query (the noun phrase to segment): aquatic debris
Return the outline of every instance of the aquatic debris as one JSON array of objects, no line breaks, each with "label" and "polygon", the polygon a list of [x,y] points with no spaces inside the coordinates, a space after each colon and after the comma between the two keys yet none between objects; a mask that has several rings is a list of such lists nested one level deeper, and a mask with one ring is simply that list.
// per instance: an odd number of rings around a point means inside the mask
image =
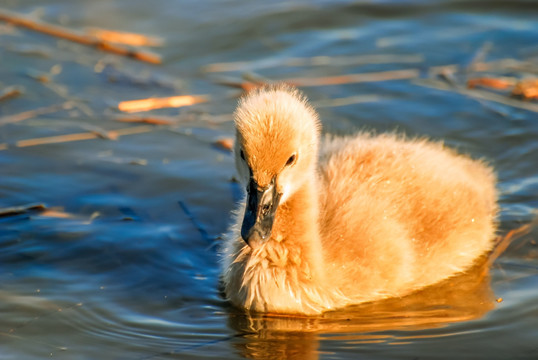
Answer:
[{"label": "aquatic debris", "polygon": [[216,140],[214,143],[214,145],[220,149],[228,151],[228,152],[232,152],[234,141],[232,138],[223,138]]},{"label": "aquatic debris", "polygon": [[348,106],[354,104],[374,102],[382,101],[384,97],[377,95],[353,95],[355,96],[343,97],[341,98],[325,99],[312,102],[312,105],[316,108],[324,108],[331,107]]},{"label": "aquatic debris", "polygon": [[0,208],[0,217],[12,216],[26,213],[30,211],[45,211],[47,208],[45,204],[41,203],[33,203],[29,204],[4,208]]},{"label": "aquatic debris", "polygon": [[[377,82],[395,80],[406,80],[420,77],[420,69],[404,69],[402,70],[396,70],[376,72],[363,73],[347,74],[334,76],[314,77],[306,77],[288,78],[276,80],[274,82],[284,83],[298,87],[308,87],[334,85],[338,85],[371,82]],[[269,82],[238,81],[226,79],[224,80],[217,80],[217,83],[222,85],[240,88],[247,92],[264,85]]]},{"label": "aquatic debris", "polygon": [[529,223],[523,225],[517,228],[511,230],[503,236],[498,236],[495,242],[493,249],[490,254],[488,258],[488,264],[491,265],[514,241],[519,239],[528,234],[534,229],[538,227],[538,215]]},{"label": "aquatic debris", "polygon": [[148,162],[146,159],[135,159],[128,161],[128,164],[131,165],[143,166],[147,166]]},{"label": "aquatic debris", "polygon": [[161,46],[164,44],[164,40],[161,38],[152,36],[148,36],[141,34],[128,32],[124,32],[91,27],[86,30],[87,33],[101,40],[110,42],[117,43],[134,46]]},{"label": "aquatic debris", "polygon": [[513,95],[522,97],[525,99],[538,99],[538,81],[537,77],[532,79],[525,79],[518,82],[515,86],[512,92]]},{"label": "aquatic debris", "polygon": [[215,81],[215,82],[220,85],[236,88],[243,90],[244,92],[248,92],[263,86],[267,83],[259,83],[246,80],[226,79],[219,79]]},{"label": "aquatic debris", "polygon": [[420,69],[404,69],[402,70],[394,70],[377,72],[361,73],[339,75],[335,76],[294,78],[284,79],[282,81],[291,85],[301,87],[305,87],[329,85],[336,85],[369,82],[375,82],[395,80],[401,80],[417,78],[420,76]]},{"label": "aquatic debris", "polygon": [[[521,108],[529,111],[538,112],[538,105],[520,100],[538,99],[538,78],[518,79],[514,77],[488,75],[468,78],[465,87],[457,81],[457,77],[453,76],[454,74],[465,75],[472,71],[477,72],[491,72],[495,71],[504,73],[508,70],[511,72],[517,71],[528,72],[536,72],[536,67],[529,61],[521,61],[509,58],[486,62],[483,61],[484,54],[479,53],[468,67],[464,71],[456,64],[432,67],[428,71],[429,79],[414,79],[412,82],[417,85],[429,87],[441,90],[451,91],[480,100],[485,100],[499,103],[517,108]],[[477,89],[477,87],[505,91],[502,93]],[[440,77],[445,81],[438,81],[434,77]],[[488,47],[486,43],[483,50],[486,51]]]},{"label": "aquatic debris", "polygon": [[292,86],[303,87],[335,85],[353,84],[369,82],[374,82],[396,80],[405,80],[418,78],[420,75],[420,69],[406,69],[402,70],[394,70],[352,74],[348,74],[332,76],[310,77],[302,77],[282,79],[271,81],[256,81],[244,80],[220,79],[215,82],[221,85],[239,88],[247,92],[258,88],[269,83],[274,82],[285,83]]},{"label": "aquatic debris", "polygon": [[121,221],[140,221],[141,217],[139,216],[135,210],[129,207],[119,207],[118,209],[122,214]]},{"label": "aquatic debris", "polygon": [[534,112],[538,112],[538,104],[530,103],[509,97],[505,95],[476,89],[469,89],[460,86],[456,87],[446,83],[447,82],[431,79],[414,79],[412,82],[413,84],[425,87],[432,88],[439,90],[455,92],[464,95],[477,99],[490,101],[499,103],[513,107],[523,109]]},{"label": "aquatic debris", "polygon": [[123,116],[115,118],[115,121],[123,122],[128,123],[143,123],[155,125],[173,125],[177,123],[177,119],[172,117],[166,116]]},{"label": "aquatic debris", "polygon": [[41,217],[56,218],[71,219],[76,217],[72,214],[68,213],[64,211],[63,207],[58,207],[54,208],[46,209],[38,215]]},{"label": "aquatic debris", "polygon": [[51,113],[56,112],[62,110],[67,110],[73,108],[73,103],[70,101],[66,101],[65,103],[48,106],[22,112],[17,114],[5,116],[0,118],[0,125],[4,125],[10,123],[15,123],[42,115]]},{"label": "aquatic debris", "polygon": [[5,87],[1,92],[0,90],[0,101],[4,101],[18,96],[22,95],[24,91],[22,87],[14,85],[15,86],[9,86]]},{"label": "aquatic debris", "polygon": [[364,65],[368,64],[411,63],[420,63],[424,61],[424,56],[419,54],[414,55],[396,54],[375,54],[373,55],[353,55],[331,56],[319,56],[299,58],[272,58],[249,61],[225,62],[209,64],[202,67],[202,72],[227,72],[253,70],[285,66],[289,67],[312,66],[329,66],[338,67]]},{"label": "aquatic debris", "polygon": [[143,70],[126,67],[121,63],[111,62],[109,57],[105,57],[97,62],[93,67],[94,72],[104,77],[107,81],[128,86],[133,86],[146,88],[155,87],[163,88],[170,92],[175,93],[183,88],[183,82],[179,79],[166,73],[158,72],[153,68],[147,68]]},{"label": "aquatic debris", "polygon": [[35,80],[43,83],[47,83],[51,81],[51,78],[49,73],[38,71],[31,69],[30,69],[26,71],[26,75]]},{"label": "aquatic debris", "polygon": [[92,131],[86,132],[45,137],[30,139],[16,141],[14,144],[0,144],[0,150],[6,150],[12,147],[28,147],[41,145],[54,144],[101,138],[105,138],[111,140],[115,140],[122,136],[144,133],[152,131],[154,127],[150,125],[141,125],[122,129],[105,131],[104,135],[101,131]]},{"label": "aquatic debris", "polygon": [[468,79],[467,86],[469,89],[480,86],[503,90],[512,88],[512,95],[526,99],[538,99],[538,79],[534,78],[521,80],[517,81],[512,78],[504,78],[483,77],[479,78]]},{"label": "aquatic debris", "polygon": [[63,69],[61,65],[57,64],[52,66],[50,70],[46,72],[39,71],[32,69],[27,70],[26,74],[30,77],[34,79],[43,83],[47,83],[51,82],[52,78],[57,75],[61,73]]},{"label": "aquatic debris", "polygon": [[161,98],[151,98],[135,100],[123,101],[118,104],[118,110],[125,112],[137,112],[146,111],[163,108],[175,108],[193,105],[199,103],[207,102],[209,100],[209,96],[205,95],[183,95],[181,96],[176,96]]},{"label": "aquatic debris", "polygon": [[55,37],[64,39],[81,44],[94,47],[102,51],[113,53],[117,55],[126,56],[137,60],[155,64],[161,64],[161,59],[159,55],[149,52],[126,47],[99,38],[88,34],[84,34],[74,30],[58,25],[50,24],[14,13],[6,10],[0,10],[0,20],[17,26],[24,27],[42,33]]},{"label": "aquatic debris", "polygon": [[497,89],[507,89],[513,87],[515,83],[514,79],[501,78],[483,77],[478,78],[472,78],[467,81],[467,88],[475,88],[476,86],[480,86],[492,88]]}]

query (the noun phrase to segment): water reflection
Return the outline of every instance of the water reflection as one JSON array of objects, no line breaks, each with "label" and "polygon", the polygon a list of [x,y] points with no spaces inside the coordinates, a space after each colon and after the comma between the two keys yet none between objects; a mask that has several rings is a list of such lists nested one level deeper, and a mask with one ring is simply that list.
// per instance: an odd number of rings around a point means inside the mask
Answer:
[{"label": "water reflection", "polygon": [[229,315],[229,325],[236,331],[243,334],[243,340],[235,345],[242,356],[252,359],[319,359],[319,342],[322,337],[331,334],[331,338],[356,343],[371,343],[388,342],[396,344],[409,340],[409,337],[397,338],[386,333],[389,330],[395,331],[432,329],[442,327],[452,323],[473,320],[483,316],[494,307],[495,300],[490,286],[489,263],[484,257],[471,271],[452,278],[403,298],[392,299],[349,307],[344,310],[330,312],[318,317],[308,317],[241,313],[232,310]]}]

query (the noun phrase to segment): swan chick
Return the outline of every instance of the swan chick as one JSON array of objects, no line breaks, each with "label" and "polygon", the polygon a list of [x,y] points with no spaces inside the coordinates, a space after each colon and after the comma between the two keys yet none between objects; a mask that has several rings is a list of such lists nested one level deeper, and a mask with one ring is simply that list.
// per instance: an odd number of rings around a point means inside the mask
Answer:
[{"label": "swan chick", "polygon": [[224,237],[221,260],[223,285],[226,296],[234,305],[251,311],[311,315],[353,304],[403,296],[468,269],[478,257],[492,248],[495,229],[496,203],[495,177],[492,169],[482,162],[460,155],[438,143],[420,139],[410,139],[394,134],[373,135],[369,133],[360,133],[351,137],[320,137],[321,126],[316,112],[298,90],[284,85],[276,85],[256,90],[241,99],[234,115],[236,138],[234,149],[235,162],[241,184],[246,189],[246,197],[234,215],[234,223]]}]

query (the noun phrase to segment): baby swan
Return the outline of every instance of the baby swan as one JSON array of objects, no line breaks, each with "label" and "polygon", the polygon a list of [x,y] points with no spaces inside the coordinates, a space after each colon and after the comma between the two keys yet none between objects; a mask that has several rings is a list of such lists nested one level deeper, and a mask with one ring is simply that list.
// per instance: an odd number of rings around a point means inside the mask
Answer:
[{"label": "baby swan", "polygon": [[254,91],[241,100],[235,113],[236,138],[235,147],[235,160],[241,183],[246,187],[247,196],[236,215],[236,223],[225,236],[222,258],[223,280],[226,295],[234,305],[253,311],[310,315],[352,304],[402,296],[468,269],[475,259],[491,248],[495,230],[496,202],[495,179],[491,169],[481,162],[459,155],[440,144],[421,140],[411,140],[395,135],[374,135],[363,133],[353,137],[320,139],[320,124],[316,113],[297,90],[279,84]]}]

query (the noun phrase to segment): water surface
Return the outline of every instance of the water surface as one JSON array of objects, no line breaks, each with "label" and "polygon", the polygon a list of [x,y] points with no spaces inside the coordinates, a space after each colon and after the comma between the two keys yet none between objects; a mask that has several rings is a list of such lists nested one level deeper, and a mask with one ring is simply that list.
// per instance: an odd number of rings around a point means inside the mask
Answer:
[{"label": "water surface", "polygon": [[[217,244],[241,191],[232,180],[235,172],[230,154],[214,145],[215,140],[234,136],[230,116],[236,103],[236,91],[217,83],[225,77],[236,80],[248,73],[269,79],[310,78],[360,73],[414,69],[420,72],[416,79],[304,87],[305,93],[317,104],[326,133],[351,134],[360,130],[394,131],[441,140],[476,158],[486,158],[498,171],[500,199],[500,235],[533,221],[538,203],[538,117],[531,100],[510,105],[476,98],[464,92],[466,80],[474,76],[536,77],[538,50],[538,7],[534,1],[295,1],[253,2],[241,0],[219,1],[36,1],[8,0],[3,7],[75,29],[98,27],[162,37],[166,45],[155,49],[165,61],[156,67],[22,29],[0,26],[0,86],[17,85],[24,87],[24,95],[0,103],[0,119],[20,112],[72,101],[73,107],[0,126],[0,208],[41,202],[56,212],[30,211],[20,215],[0,217],[0,349],[3,359],[194,359],[198,358],[309,359],[443,359],[464,358],[497,359],[534,359],[538,357],[538,230],[517,238],[490,268],[478,265],[473,271],[409,297],[353,307],[314,318],[248,315],[231,307],[219,294]],[[176,118],[178,123],[111,140],[98,139],[21,147],[17,141],[92,131],[107,131],[140,125],[115,122],[118,101],[180,94],[203,94],[211,96],[210,102],[186,108],[155,110],[151,114]],[[496,69],[474,74],[470,67],[477,62],[490,62],[509,58],[535,66]],[[210,72],[212,63],[246,62],[233,71]],[[433,68],[456,64],[457,72],[431,76]],[[57,65],[48,84],[34,79]],[[438,83],[451,85],[445,91]]]}]

